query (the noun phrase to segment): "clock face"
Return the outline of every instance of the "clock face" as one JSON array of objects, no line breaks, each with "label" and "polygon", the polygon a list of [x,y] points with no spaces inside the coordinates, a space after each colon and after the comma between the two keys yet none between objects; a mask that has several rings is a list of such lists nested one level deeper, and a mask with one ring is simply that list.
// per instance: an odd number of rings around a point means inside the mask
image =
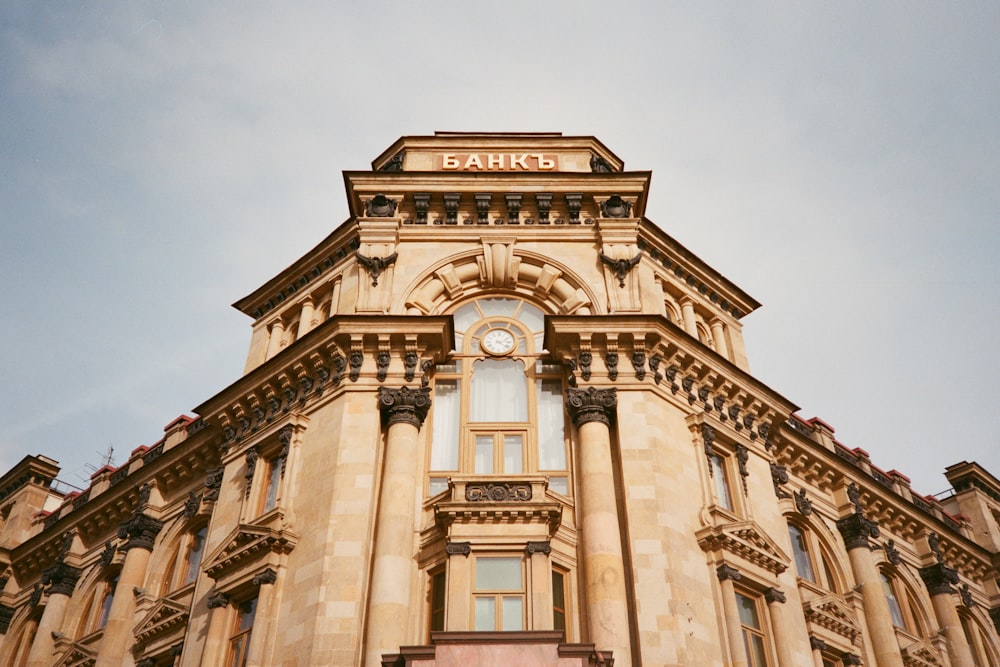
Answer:
[{"label": "clock face", "polygon": [[483,350],[494,355],[500,355],[505,354],[513,350],[515,343],[514,337],[509,331],[501,329],[492,329],[483,336],[480,343]]}]

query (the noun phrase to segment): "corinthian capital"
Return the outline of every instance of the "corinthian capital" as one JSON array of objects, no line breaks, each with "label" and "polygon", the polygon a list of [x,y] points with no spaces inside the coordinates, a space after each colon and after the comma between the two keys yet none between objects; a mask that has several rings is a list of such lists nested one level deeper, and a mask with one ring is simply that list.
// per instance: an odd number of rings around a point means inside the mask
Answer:
[{"label": "corinthian capital", "polygon": [[121,524],[118,530],[118,538],[127,540],[121,548],[126,551],[136,547],[152,551],[156,536],[162,528],[162,522],[139,512],[127,521]]},{"label": "corinthian capital", "polygon": [[598,389],[593,386],[586,389],[568,389],[568,396],[566,406],[575,426],[579,427],[589,422],[596,421],[609,425],[615,413],[617,405],[616,389],[612,387],[607,389]]},{"label": "corinthian capital", "polygon": [[404,386],[399,389],[390,389],[380,386],[378,399],[383,423],[388,426],[398,423],[411,424],[419,429],[424,421],[431,404],[430,391],[429,387],[424,387],[413,389]]}]

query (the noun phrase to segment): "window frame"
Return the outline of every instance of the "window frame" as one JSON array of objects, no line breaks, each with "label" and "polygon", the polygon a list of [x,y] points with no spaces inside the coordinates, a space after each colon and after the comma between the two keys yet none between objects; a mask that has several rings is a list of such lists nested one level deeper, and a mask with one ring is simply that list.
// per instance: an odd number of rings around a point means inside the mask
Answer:
[{"label": "window frame", "polygon": [[[759,627],[748,626],[744,621],[742,614],[740,614],[740,626],[748,667],[773,667],[778,664],[774,653],[773,638],[773,629],[770,625],[770,620],[766,605],[761,594],[748,588],[742,587],[736,587],[735,592],[737,608],[741,607],[740,602],[741,598],[751,603]],[[748,635],[759,639],[764,662],[760,665],[753,654],[751,654]]]},{"label": "window frame", "polygon": [[[230,624],[230,630],[226,642],[226,656],[224,664],[230,667],[246,667],[256,619],[258,596],[254,595],[231,603],[232,618]],[[252,606],[252,610],[248,614],[243,610],[248,606]],[[245,621],[249,616],[249,622],[247,626],[243,627]]]},{"label": "window frame", "polygon": [[[529,591],[530,591],[530,568],[523,554],[488,552],[475,555],[472,570],[470,593],[472,603],[470,607],[470,627],[475,631],[488,631],[503,632],[522,631],[532,626]],[[520,578],[519,588],[479,588],[480,563],[489,560],[497,561],[502,560],[517,561]],[[489,630],[480,629],[477,619],[477,601],[493,599],[493,628]],[[504,616],[506,599],[517,599],[520,604],[519,628],[504,628],[507,620]]]}]

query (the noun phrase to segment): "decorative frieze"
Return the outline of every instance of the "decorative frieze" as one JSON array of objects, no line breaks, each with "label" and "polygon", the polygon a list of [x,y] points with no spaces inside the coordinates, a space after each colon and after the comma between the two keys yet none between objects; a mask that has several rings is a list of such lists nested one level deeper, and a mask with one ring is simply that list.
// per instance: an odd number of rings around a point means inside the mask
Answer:
[{"label": "decorative frieze", "polygon": [[520,502],[532,500],[531,484],[527,483],[515,482],[501,482],[499,483],[470,483],[466,485],[465,494],[465,500],[472,502]]},{"label": "decorative frieze", "polygon": [[431,404],[430,389],[426,387],[414,389],[405,386],[398,389],[391,389],[380,386],[378,398],[383,424],[389,427],[397,423],[406,423],[421,428]]},{"label": "decorative frieze", "polygon": [[616,388],[599,389],[590,387],[586,389],[580,389],[568,388],[566,406],[574,425],[578,428],[587,423],[594,421],[609,425],[614,418],[617,405]]}]

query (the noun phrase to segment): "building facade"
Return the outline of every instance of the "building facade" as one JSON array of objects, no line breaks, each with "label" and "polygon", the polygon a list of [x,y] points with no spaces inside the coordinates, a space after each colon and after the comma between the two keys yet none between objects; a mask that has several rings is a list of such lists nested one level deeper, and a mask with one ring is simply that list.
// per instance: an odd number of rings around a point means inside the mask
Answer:
[{"label": "building facade", "polygon": [[760,304],[645,217],[650,173],[624,170],[623,162],[595,138],[541,134],[439,134],[398,139],[365,170],[344,172],[350,217],[295,263],[234,305],[254,321],[244,376],[169,425],[156,445],[136,449],[122,466],[101,468],[83,493],[61,494],[53,486],[59,466],[43,456],[28,456],[0,479],[0,664],[18,667],[225,665],[455,666],[459,665],[832,667],[837,666],[1000,667],[1000,481],[975,463],[959,463],[946,471],[954,493],[943,501],[917,493],[902,473],[876,468],[865,451],[839,444],[827,423],[798,418],[795,405],[749,373],[741,320]]}]

